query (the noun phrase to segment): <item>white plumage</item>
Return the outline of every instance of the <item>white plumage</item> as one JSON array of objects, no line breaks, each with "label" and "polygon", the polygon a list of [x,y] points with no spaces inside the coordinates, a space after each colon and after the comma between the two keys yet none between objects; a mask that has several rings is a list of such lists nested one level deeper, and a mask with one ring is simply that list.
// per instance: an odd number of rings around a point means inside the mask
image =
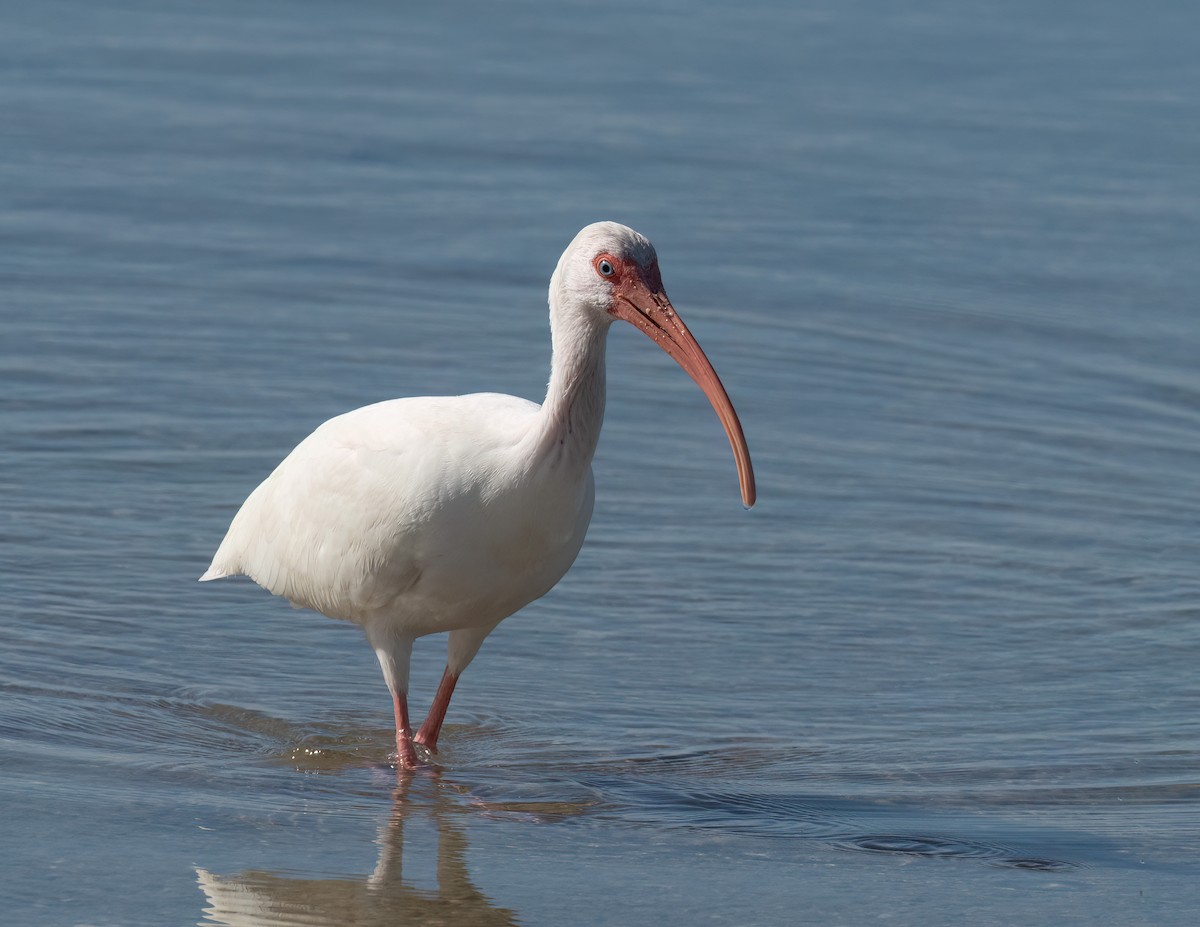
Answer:
[{"label": "white plumage", "polygon": [[663,293],[655,253],[646,238],[616,223],[597,223],[582,230],[564,253],[551,280],[550,301],[553,354],[551,378],[543,405],[496,393],[390,400],[331,418],[297,446],[243,503],[201,581],[243,574],[288,602],[361,625],[380,660],[396,711],[398,764],[416,764],[407,710],[409,657],[416,636],[450,631],[446,672],[428,719],[414,740],[434,750],[453,687],[489,632],[506,617],[547,592],[567,572],[582,544],[592,511],[594,487],[590,466],[604,414],[604,341],[614,318],[630,320],[671,353],[705,390],[721,418],[735,452],[746,506],[754,502],[753,472],[739,422],[715,373]]}]

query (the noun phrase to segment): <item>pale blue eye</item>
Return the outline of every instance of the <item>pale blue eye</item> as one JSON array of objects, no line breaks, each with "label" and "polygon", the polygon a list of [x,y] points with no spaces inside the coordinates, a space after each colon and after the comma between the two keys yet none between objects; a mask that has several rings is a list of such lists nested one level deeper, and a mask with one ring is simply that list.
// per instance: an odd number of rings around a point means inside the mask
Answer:
[{"label": "pale blue eye", "polygon": [[600,274],[606,277],[612,276],[614,272],[613,264],[608,259],[603,259],[597,263],[597,268]]}]

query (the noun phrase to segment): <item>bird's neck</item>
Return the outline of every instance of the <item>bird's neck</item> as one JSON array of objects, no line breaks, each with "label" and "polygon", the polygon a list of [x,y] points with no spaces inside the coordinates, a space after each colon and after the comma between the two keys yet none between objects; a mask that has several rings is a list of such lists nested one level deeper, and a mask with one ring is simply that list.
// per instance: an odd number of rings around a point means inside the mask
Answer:
[{"label": "bird's neck", "polygon": [[552,367],[546,398],[542,406],[538,445],[540,454],[552,462],[586,469],[590,464],[596,448],[603,420],[605,400],[605,352],[608,325],[602,321],[597,322],[588,317],[551,318],[553,348]]}]

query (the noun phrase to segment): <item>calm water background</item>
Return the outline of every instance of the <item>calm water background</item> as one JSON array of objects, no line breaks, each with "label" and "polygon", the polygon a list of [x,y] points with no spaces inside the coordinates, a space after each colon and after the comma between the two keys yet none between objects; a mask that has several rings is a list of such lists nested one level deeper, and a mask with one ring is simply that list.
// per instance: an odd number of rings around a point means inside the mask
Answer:
[{"label": "calm water background", "polygon": [[[270,2],[8,4],[0,39],[0,919],[18,925],[309,924],[1194,924],[1200,899],[1200,110],[1200,8],[1192,3],[823,3],[469,4],[456,9]],[[291,608],[245,583],[195,584],[241,499],[297,441],[327,416],[392,395],[500,390],[540,399],[549,363],[544,288],[559,253],[579,226],[602,217],[630,223],[656,241],[669,293],[711,355],[741,413],[759,475],[760,505],[743,512],[727,443],[698,389],[632,328],[613,329],[608,419],[596,464],[599,500],[588,544],[568,579],[491,638],[455,696],[441,764],[400,788],[385,766],[391,711],[373,656],[354,629]],[[413,698],[421,710],[442,670],[442,639],[418,644]]]}]

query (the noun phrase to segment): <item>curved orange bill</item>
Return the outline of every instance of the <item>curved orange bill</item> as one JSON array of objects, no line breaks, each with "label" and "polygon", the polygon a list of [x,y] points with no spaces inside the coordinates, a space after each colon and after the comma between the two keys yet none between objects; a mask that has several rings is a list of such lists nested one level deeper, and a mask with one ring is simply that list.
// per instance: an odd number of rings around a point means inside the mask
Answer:
[{"label": "curved orange bill", "polygon": [[653,340],[680,365],[704,392],[722,423],[734,453],[738,473],[743,504],[748,508],[754,505],[756,498],[755,480],[751,460],[741,424],[734,408],[718,376],[701,347],[672,306],[661,286],[651,286],[637,277],[621,281],[616,288],[610,314],[632,324]]}]

